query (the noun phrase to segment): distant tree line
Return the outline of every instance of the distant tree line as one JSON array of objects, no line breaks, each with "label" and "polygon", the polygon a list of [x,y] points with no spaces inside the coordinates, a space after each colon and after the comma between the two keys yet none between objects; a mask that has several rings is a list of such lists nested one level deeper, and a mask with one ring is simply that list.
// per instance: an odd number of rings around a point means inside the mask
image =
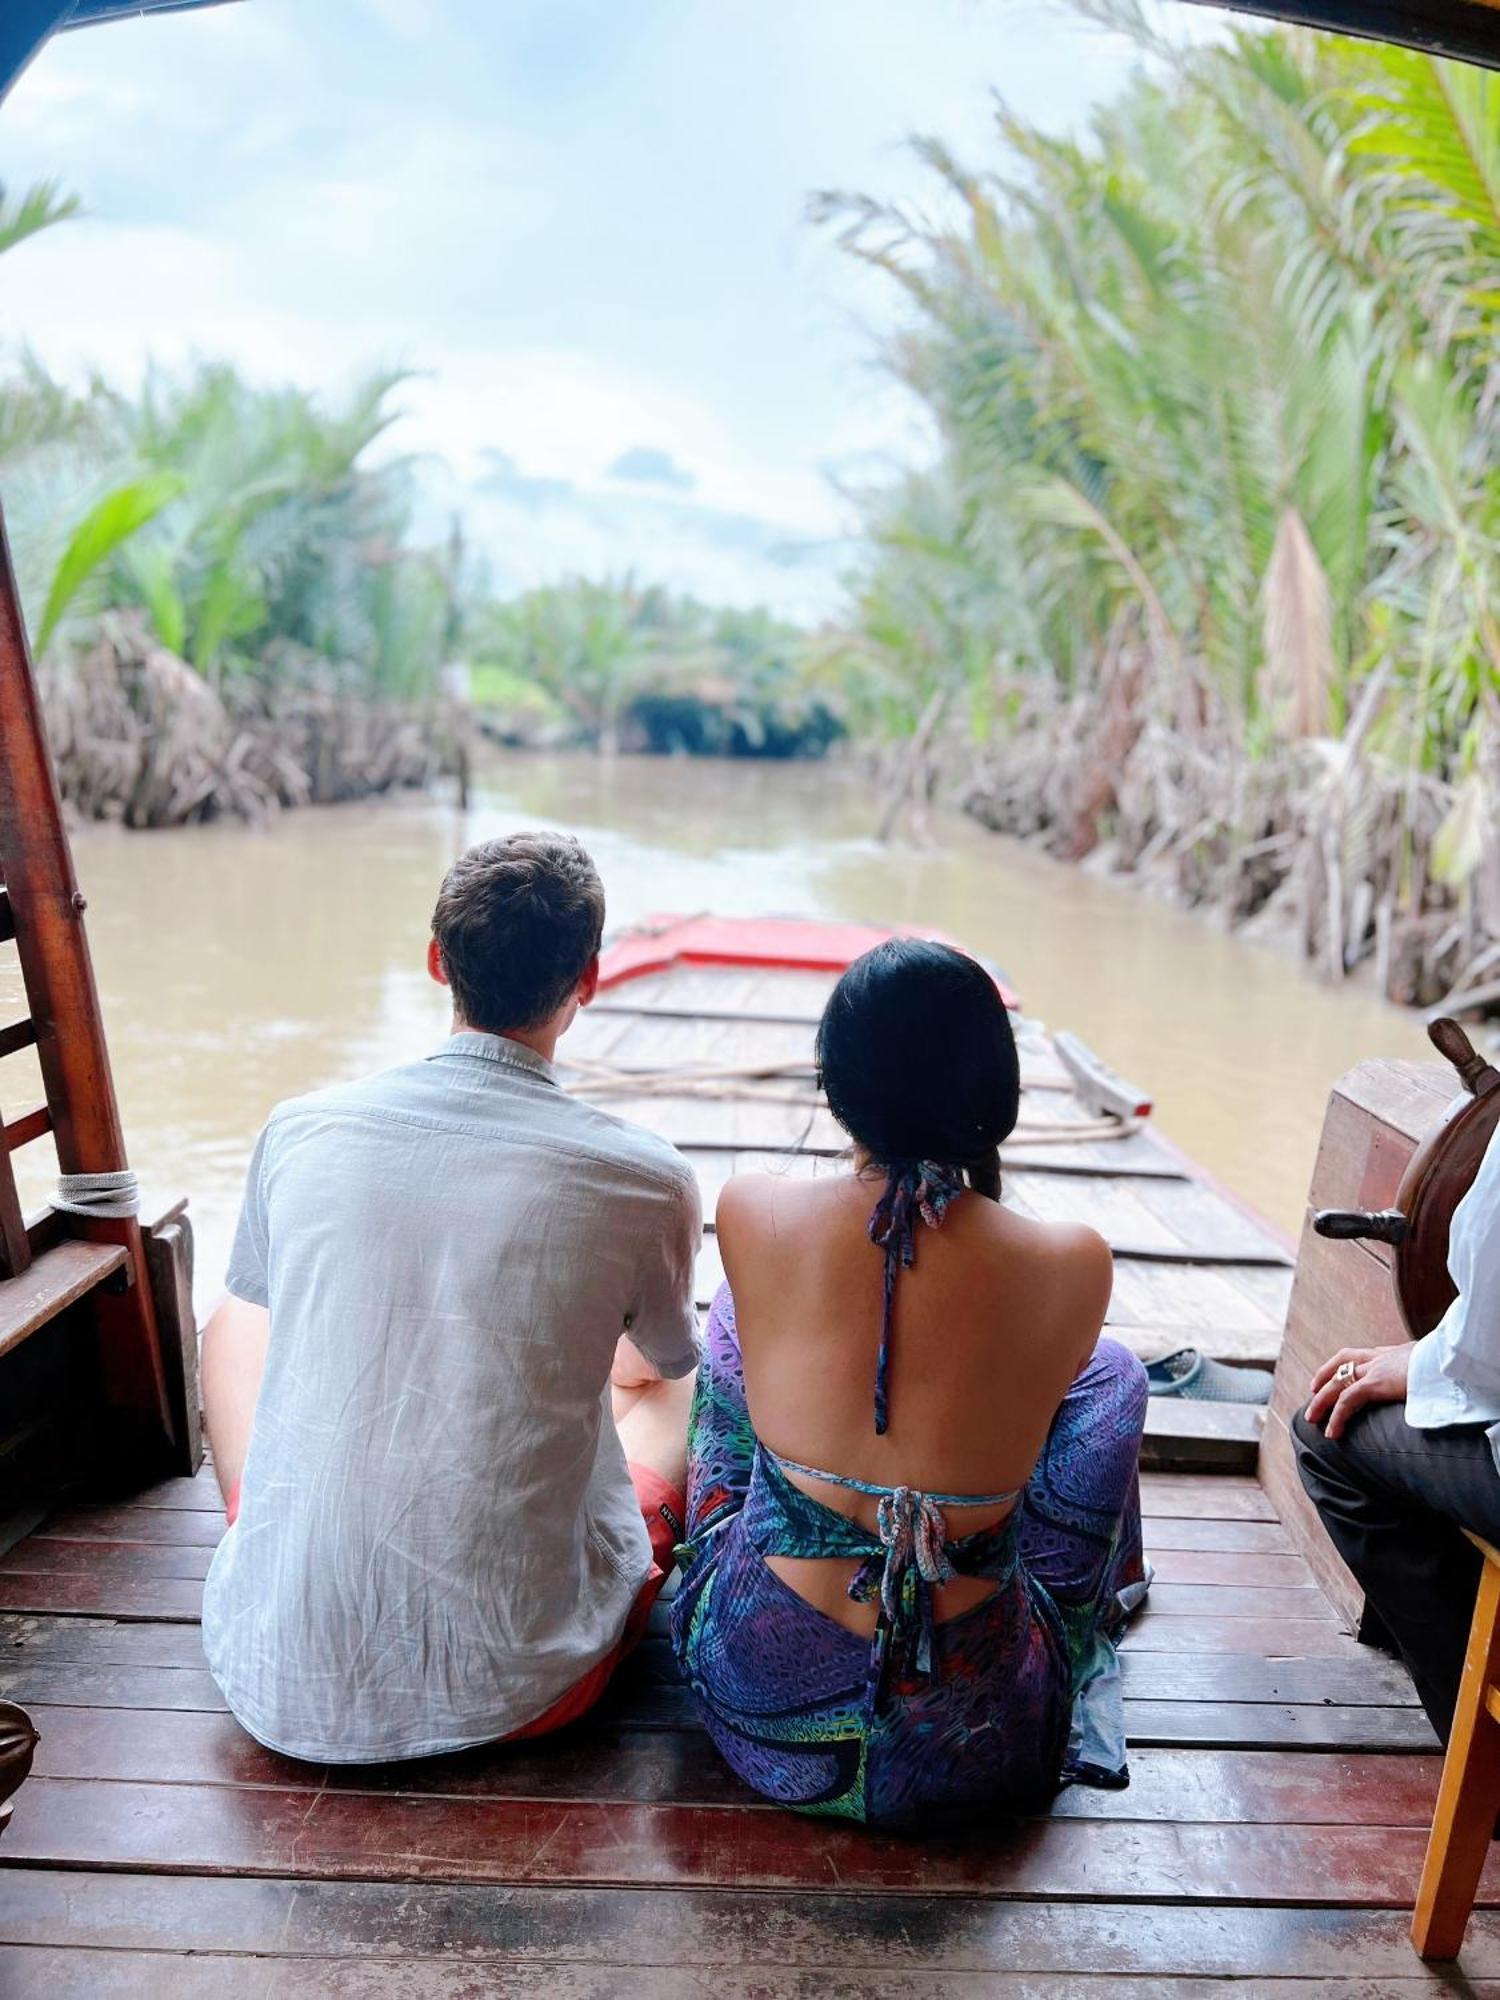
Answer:
[{"label": "distant tree line", "polygon": [[478,608],[467,633],[473,698],[495,734],[516,742],[582,741],[608,748],[673,753],[762,757],[819,756],[843,731],[834,693],[818,684],[809,634],[763,609],[715,608],[656,586],[574,579]]}]

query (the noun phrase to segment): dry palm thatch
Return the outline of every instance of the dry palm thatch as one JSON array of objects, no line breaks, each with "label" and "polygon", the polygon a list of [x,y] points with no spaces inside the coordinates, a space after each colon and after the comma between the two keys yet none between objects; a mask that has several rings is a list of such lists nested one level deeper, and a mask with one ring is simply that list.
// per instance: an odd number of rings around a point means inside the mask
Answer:
[{"label": "dry palm thatch", "polygon": [[1337,668],[1332,641],[1332,601],[1326,574],[1303,518],[1294,505],[1281,513],[1264,582],[1264,656],[1259,685],[1263,712],[1275,720],[1282,737],[1298,740],[1329,735]]},{"label": "dry palm thatch", "polygon": [[307,684],[295,685],[287,661],[267,691],[250,683],[215,691],[193,668],[155,642],[143,614],[111,613],[100,619],[97,641],[78,655],[47,659],[42,672],[43,697],[63,798],[81,818],[118,820],[132,828],[160,827],[224,816],[259,818],[284,806],[340,802],[426,782],[454,766],[464,737],[464,719],[447,702],[401,707]]}]

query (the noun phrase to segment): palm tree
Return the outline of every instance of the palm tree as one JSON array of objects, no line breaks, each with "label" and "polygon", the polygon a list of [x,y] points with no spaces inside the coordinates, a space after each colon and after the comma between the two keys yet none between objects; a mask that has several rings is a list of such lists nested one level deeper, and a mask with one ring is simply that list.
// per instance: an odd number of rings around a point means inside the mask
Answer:
[{"label": "palm tree", "polygon": [[[1297,745],[1340,737],[1398,788],[1408,853],[1437,842],[1437,870],[1451,886],[1474,873],[1500,749],[1500,364],[1494,339],[1500,275],[1500,84],[1436,58],[1292,31],[1238,31],[1212,47],[1173,48],[1124,0],[1088,6],[1136,35],[1152,61],[1077,141],[1044,134],[998,103],[994,163],[974,169],[933,139],[918,142],[942,203],[934,216],[835,194],[816,203],[848,248],[900,286],[908,312],[889,364],[930,409],[942,442],[940,466],[872,503],[874,562],[856,586],[848,648],[908,691],[889,711],[910,729],[936,675],[984,684],[973,663],[989,658],[997,727],[1014,720],[1018,679],[1044,697],[1023,702],[1026,725],[1089,732],[1119,693],[1122,646],[1145,662],[1129,679],[1135,721],[1099,742],[1133,747],[1121,784],[1191,865],[1263,835],[1269,770],[1289,799],[1311,768]],[[1414,915],[1428,890],[1426,865],[1406,869],[1400,890]],[[1448,823],[1434,835],[1431,787],[1449,788]],[[933,494],[945,495],[947,526],[932,532]]]}]

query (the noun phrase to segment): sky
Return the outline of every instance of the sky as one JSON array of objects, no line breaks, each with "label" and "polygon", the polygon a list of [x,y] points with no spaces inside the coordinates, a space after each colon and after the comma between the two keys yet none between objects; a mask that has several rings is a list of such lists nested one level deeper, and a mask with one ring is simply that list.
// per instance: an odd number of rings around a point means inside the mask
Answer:
[{"label": "sky", "polygon": [[856,548],[852,493],[931,452],[919,410],[879,367],[880,336],[897,322],[898,301],[806,217],[809,192],[834,187],[932,206],[936,192],[905,141],[935,133],[967,160],[989,160],[992,93],[1052,130],[1078,129],[1130,71],[1131,51],[1046,0],[242,0],[242,4],[105,26],[54,39],[0,108],[0,182],[55,178],[82,197],[86,215],[0,258],[0,340],[27,343],[54,373],[135,383],[146,364],[229,357],[258,381],[296,380],[335,395],[373,365],[400,364],[419,372],[398,393],[404,416],[382,448],[420,456],[419,529],[436,536],[456,510],[503,594],[570,575],[626,575],[811,620],[831,613]]}]

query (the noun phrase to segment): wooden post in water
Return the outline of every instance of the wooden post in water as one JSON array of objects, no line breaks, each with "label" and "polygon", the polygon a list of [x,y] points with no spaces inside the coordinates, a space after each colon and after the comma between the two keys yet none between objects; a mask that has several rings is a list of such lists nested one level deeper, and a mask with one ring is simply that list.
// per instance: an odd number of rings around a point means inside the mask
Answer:
[{"label": "wooden post in water", "polygon": [[[113,1173],[128,1165],[83,916],[84,902],[74,875],[3,519],[0,513],[0,870],[22,971],[60,1169],[65,1174]],[[129,1257],[126,1288],[97,1287],[88,1301],[97,1336],[99,1377],[104,1401],[120,1424],[101,1441],[106,1456],[126,1469],[181,1456],[139,1219],[67,1215],[66,1236],[122,1246]]]}]

